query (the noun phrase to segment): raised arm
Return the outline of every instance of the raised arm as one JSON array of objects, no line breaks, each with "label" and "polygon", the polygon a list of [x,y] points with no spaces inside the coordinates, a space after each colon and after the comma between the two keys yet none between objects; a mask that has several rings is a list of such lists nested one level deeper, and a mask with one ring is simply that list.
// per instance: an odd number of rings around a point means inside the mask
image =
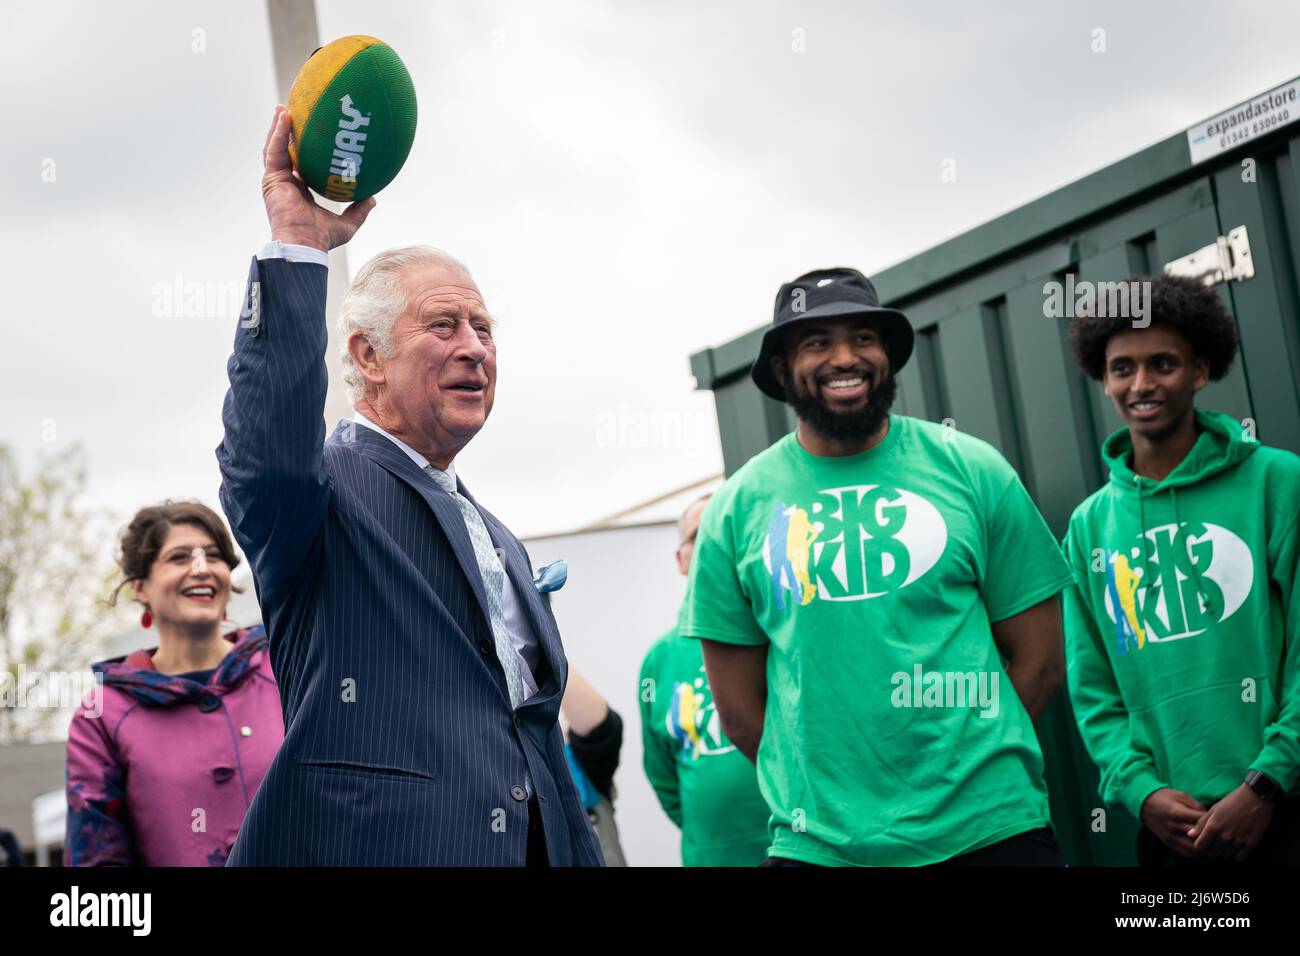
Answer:
[{"label": "raised arm", "polygon": [[[325,311],[327,267],[315,263],[270,259],[254,261],[228,373],[231,384],[223,405],[224,437],[216,452],[222,476],[220,499],[238,542],[250,558],[263,603],[275,603],[270,595],[292,580],[306,564],[327,510],[328,486],[322,455],[324,436],[323,414],[327,384]],[[263,197],[274,240],[324,251],[349,241],[374,204],[373,199],[353,204],[340,216],[318,206],[292,168],[287,151],[290,128],[288,112],[278,105],[264,149]]]}]

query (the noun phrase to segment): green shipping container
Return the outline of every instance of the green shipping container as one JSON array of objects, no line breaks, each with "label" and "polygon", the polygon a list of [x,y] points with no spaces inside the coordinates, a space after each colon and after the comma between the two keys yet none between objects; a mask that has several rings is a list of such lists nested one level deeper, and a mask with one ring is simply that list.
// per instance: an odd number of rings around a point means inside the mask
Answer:
[{"label": "green shipping container", "polygon": [[[1053,531],[1062,537],[1074,507],[1105,481],[1099,443],[1122,423],[1098,386],[1076,370],[1064,335],[1069,318],[1046,315],[1047,283],[1109,282],[1169,268],[1212,281],[1240,326],[1241,351],[1230,375],[1202,391],[1198,403],[1253,422],[1259,440],[1300,453],[1300,123],[1299,78],[1274,88],[1137,153],[873,276],[882,301],[907,313],[917,332],[915,355],[899,376],[898,412],[952,425],[991,442],[1015,466]],[[1064,856],[1071,865],[1132,865],[1136,822],[1119,807],[1102,807],[1097,773],[1079,737],[1063,688],[1038,729],[1046,760],[1053,819]],[[788,407],[762,396],[747,375],[765,325],[735,340],[690,356],[698,387],[714,393],[727,475],[795,426]]]}]

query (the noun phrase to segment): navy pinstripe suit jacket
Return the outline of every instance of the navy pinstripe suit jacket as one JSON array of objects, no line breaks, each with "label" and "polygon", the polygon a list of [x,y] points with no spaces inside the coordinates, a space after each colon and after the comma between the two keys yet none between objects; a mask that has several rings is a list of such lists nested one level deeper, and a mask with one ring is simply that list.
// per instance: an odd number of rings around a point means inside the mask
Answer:
[{"label": "navy pinstripe suit jacket", "polygon": [[603,865],[603,860],[568,769],[556,717],[568,670],[555,619],[533,585],[530,561],[522,544],[476,502],[542,647],[537,693],[513,711],[486,615],[482,581],[459,507],[389,439],[363,426],[343,421],[324,442],[326,267],[317,264],[254,258],[245,310],[228,365],[230,388],[223,403],[224,438],[216,452],[222,476],[220,499],[236,538],[251,563],[284,707],[285,739],[249,809],[227,865],[522,865],[526,858],[528,810],[524,789],[525,767],[531,772],[552,865]]}]

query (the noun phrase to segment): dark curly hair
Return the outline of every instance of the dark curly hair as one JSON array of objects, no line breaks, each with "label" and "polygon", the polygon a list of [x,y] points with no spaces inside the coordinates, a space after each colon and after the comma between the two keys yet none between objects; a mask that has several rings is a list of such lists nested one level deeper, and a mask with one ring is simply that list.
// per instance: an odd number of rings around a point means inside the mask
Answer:
[{"label": "dark curly hair", "polygon": [[[169,499],[158,505],[145,507],[138,511],[121,535],[116,560],[124,576],[112,593],[108,603],[114,605],[122,588],[132,581],[147,579],[171,527],[177,524],[188,524],[201,528],[211,536],[222,558],[232,571],[240,564],[232,539],[221,518],[212,509],[197,501],[174,501]],[[232,592],[242,593],[243,589],[232,585]]]},{"label": "dark curly hair", "polygon": [[[1216,381],[1226,375],[1234,360],[1239,340],[1235,321],[1214,289],[1192,278],[1163,274],[1132,277],[1124,281],[1149,283],[1148,316],[1152,324],[1160,324],[1175,330],[1189,343],[1194,353],[1207,363],[1210,379]],[[1091,378],[1100,380],[1104,377],[1106,345],[1113,335],[1133,329],[1132,318],[1127,316],[1086,314],[1079,313],[1071,319],[1068,335],[1077,365]]]}]

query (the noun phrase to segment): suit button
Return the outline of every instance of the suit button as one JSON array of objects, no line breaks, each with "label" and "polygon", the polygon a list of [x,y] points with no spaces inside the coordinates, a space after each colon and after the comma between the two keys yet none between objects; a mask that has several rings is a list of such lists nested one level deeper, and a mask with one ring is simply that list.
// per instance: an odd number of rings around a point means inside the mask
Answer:
[{"label": "suit button", "polygon": [[220,701],[215,695],[209,694],[204,694],[199,698],[198,705],[199,710],[204,713],[210,713],[220,708]]},{"label": "suit button", "polygon": [[527,795],[525,789],[522,787],[517,785],[511,788],[511,796],[517,801],[522,801],[526,799]]},{"label": "suit button", "polygon": [[488,657],[492,656],[494,649],[492,643],[485,639],[480,642],[479,648],[481,653],[484,657]]},{"label": "suit button", "polygon": [[218,767],[213,769],[212,774],[214,781],[219,784],[228,781],[235,774],[232,767]]}]

